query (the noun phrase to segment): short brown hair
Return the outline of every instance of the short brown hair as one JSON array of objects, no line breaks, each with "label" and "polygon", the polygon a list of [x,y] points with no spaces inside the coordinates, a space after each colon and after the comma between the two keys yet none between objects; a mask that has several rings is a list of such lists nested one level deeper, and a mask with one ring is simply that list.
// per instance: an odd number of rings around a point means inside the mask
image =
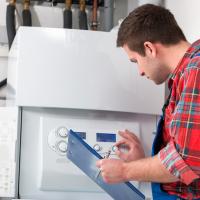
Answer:
[{"label": "short brown hair", "polygon": [[145,55],[144,46],[144,42],[147,41],[154,43],[159,42],[164,45],[171,45],[176,44],[183,40],[183,41],[187,41],[181,29],[178,25],[173,15],[169,10],[162,7],[151,4],[146,4],[137,8],[130,13],[125,19],[122,23],[118,31],[117,44],[118,47],[123,47],[125,44],[128,45],[129,49],[135,51],[144,56]]}]

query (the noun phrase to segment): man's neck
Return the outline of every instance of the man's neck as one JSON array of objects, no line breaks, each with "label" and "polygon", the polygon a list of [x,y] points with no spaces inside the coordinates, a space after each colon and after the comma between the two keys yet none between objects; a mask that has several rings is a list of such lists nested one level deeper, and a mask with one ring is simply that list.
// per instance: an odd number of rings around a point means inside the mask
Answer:
[{"label": "man's neck", "polygon": [[181,60],[188,49],[191,45],[189,42],[185,41],[181,41],[181,42],[175,45],[174,45],[164,48],[165,54],[164,53],[165,57],[165,58],[167,65],[167,67],[168,65],[171,73],[172,73],[178,65]]}]

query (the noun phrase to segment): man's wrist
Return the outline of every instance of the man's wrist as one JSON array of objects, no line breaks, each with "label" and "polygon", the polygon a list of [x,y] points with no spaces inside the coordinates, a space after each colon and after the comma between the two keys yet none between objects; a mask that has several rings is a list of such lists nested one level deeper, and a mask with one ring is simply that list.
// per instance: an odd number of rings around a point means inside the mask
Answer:
[{"label": "man's wrist", "polygon": [[130,181],[130,175],[129,171],[130,167],[128,166],[130,166],[129,162],[123,162],[122,165],[122,172],[123,180],[126,181]]}]

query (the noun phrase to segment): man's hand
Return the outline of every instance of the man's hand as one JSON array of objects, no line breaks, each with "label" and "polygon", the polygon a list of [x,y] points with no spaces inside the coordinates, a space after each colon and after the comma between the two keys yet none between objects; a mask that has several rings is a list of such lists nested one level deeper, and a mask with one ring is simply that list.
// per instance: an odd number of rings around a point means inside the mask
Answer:
[{"label": "man's hand", "polygon": [[130,181],[130,180],[139,181],[152,182],[167,183],[181,181],[176,177],[174,176],[164,167],[159,158],[157,154],[156,156],[145,158],[130,162],[124,162],[123,160],[115,159],[106,159],[98,160],[96,163],[97,167],[101,170],[101,174],[104,181],[108,183],[116,183]]},{"label": "man's hand", "polygon": [[[119,135],[123,138],[120,141],[115,144],[115,145],[117,148],[116,152],[115,152],[118,156],[121,159],[127,162],[133,161],[144,158],[145,156],[145,154],[142,146],[140,141],[137,136],[133,133],[127,130],[123,131],[119,131]],[[125,151],[124,149],[125,147]]]},{"label": "man's hand", "polygon": [[125,163],[121,160],[117,159],[104,159],[97,161],[96,165],[101,171],[101,175],[103,179],[106,183],[117,183],[127,181],[125,177],[124,176],[125,173],[124,166]]}]

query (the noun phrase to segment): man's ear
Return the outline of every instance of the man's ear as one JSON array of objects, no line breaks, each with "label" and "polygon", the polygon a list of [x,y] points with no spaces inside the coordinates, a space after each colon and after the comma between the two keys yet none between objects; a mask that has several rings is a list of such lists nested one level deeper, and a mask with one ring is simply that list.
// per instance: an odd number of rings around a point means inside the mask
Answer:
[{"label": "man's ear", "polygon": [[144,46],[145,54],[150,57],[155,58],[157,53],[157,51],[156,46],[152,43],[148,41],[146,41],[145,43],[144,41]]}]

